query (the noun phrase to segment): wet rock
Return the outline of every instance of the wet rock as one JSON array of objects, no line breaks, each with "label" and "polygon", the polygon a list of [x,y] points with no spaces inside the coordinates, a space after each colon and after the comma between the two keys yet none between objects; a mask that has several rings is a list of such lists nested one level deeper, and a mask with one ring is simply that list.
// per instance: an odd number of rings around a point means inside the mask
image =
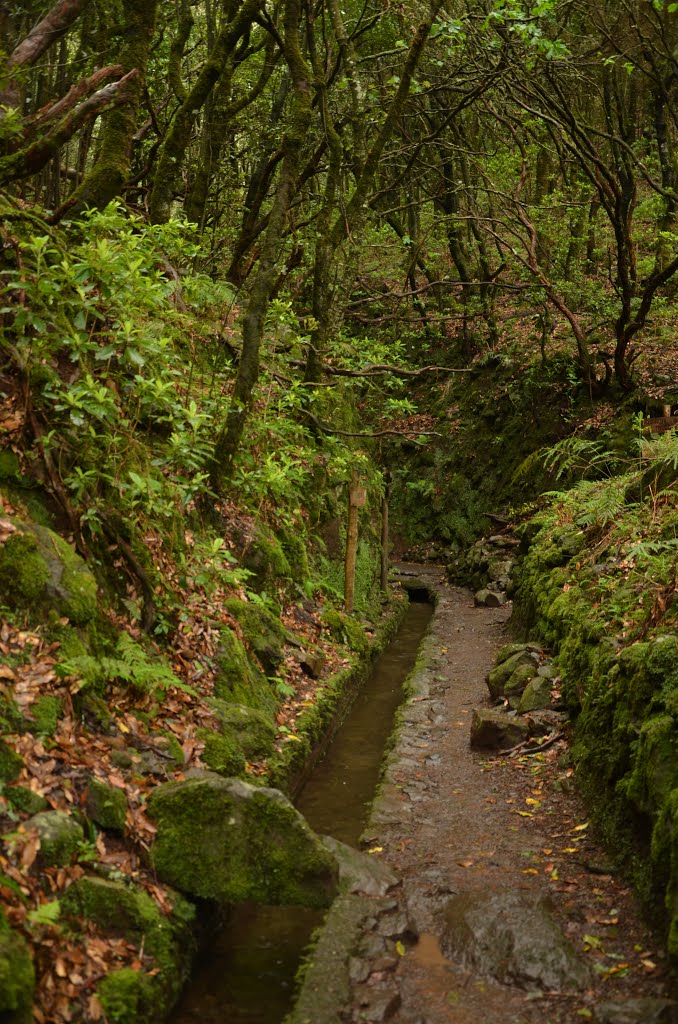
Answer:
[{"label": "wet rock", "polygon": [[373,856],[355,849],[329,836],[323,836],[320,841],[336,860],[339,866],[339,883],[342,891],[353,893],[363,893],[370,896],[384,896],[390,889],[399,884],[399,879],[387,866]]},{"label": "wet rock", "polygon": [[285,796],[277,790],[254,786],[239,779],[227,779],[204,771],[182,781],[163,784],[154,788],[148,803],[148,814],[157,825],[157,836],[150,853],[152,864],[161,880],[191,895],[236,903],[248,900],[271,904],[296,904],[319,907],[328,906],[336,892],[338,867],[334,858]]},{"label": "wet rock", "polygon": [[461,960],[465,966],[470,967],[503,983],[516,983],[526,988],[538,988],[548,991],[581,990],[591,981],[589,972],[553,918],[548,901],[542,896],[509,892],[497,893],[469,893],[453,897],[446,906],[441,946],[446,955]]},{"label": "wet rock", "polygon": [[599,1003],[593,1010],[593,1018],[595,1024],[674,1024],[678,1019],[678,1003],[672,1000],[657,998],[638,998],[626,1000],[622,1003],[610,1002]]},{"label": "wet rock", "polygon": [[490,709],[474,709],[472,717],[470,742],[472,747],[488,749],[509,749],[525,741],[528,737],[530,732],[528,723],[523,719],[508,715],[504,712]]},{"label": "wet rock", "polygon": [[490,581],[504,585],[508,582],[514,563],[512,559],[492,559],[489,563],[487,572]]},{"label": "wet rock", "polygon": [[492,590],[488,588],[483,588],[474,593],[474,605],[481,607],[499,607],[505,604],[507,599],[504,593]]},{"label": "wet rock", "polygon": [[524,713],[549,708],[551,701],[551,683],[550,679],[542,677],[537,677],[528,681],[518,703],[517,709],[520,714]]}]

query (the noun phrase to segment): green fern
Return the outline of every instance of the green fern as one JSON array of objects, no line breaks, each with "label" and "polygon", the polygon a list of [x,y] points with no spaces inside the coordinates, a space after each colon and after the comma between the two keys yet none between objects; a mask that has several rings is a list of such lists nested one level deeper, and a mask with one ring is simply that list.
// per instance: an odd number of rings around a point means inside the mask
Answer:
[{"label": "green fern", "polygon": [[57,669],[59,676],[78,676],[81,682],[77,689],[98,688],[114,682],[126,684],[143,693],[163,693],[172,687],[181,689],[195,696],[195,690],[181,681],[163,660],[150,657],[139,644],[126,633],[122,633],[118,639],[112,656],[95,657],[91,655],[78,655],[59,663]]}]

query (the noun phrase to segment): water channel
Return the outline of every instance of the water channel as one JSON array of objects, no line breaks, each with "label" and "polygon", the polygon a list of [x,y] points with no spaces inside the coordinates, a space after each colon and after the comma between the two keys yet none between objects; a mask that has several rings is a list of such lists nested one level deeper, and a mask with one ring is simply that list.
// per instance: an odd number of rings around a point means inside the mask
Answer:
[{"label": "water channel", "polygon": [[[279,1024],[291,1007],[294,990],[294,977],[312,931],[322,921],[323,913],[295,907],[266,907],[246,905],[236,908],[206,955],[198,962],[191,981],[173,1017],[172,1024]],[[332,741],[322,762],[317,765],[295,803],[314,830],[355,846],[366,824],[369,807],[377,784],[384,751],[393,727],[395,713],[402,700],[403,682],[414,666],[419,646],[432,615],[432,606],[422,600],[412,600],[396,636],[377,660],[372,673]],[[412,597],[425,597],[415,591]]]}]

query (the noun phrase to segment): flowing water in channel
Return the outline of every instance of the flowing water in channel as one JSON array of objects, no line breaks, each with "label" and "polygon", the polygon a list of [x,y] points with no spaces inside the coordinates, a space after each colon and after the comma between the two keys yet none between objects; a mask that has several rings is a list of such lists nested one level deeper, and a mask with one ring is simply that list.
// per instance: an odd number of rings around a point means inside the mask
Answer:
[{"label": "flowing water in channel", "polygon": [[[291,1007],[296,969],[313,929],[322,921],[323,913],[300,908],[247,906],[237,907],[207,954],[197,964],[190,983],[171,1021],[175,1024],[279,1024]],[[402,685],[415,663],[417,651],[433,612],[427,603],[411,603],[398,633],[377,661],[371,675],[334,738],[322,762],[314,770],[296,803],[315,831],[357,846],[377,783],[384,750],[393,727],[395,713],[402,700]]]}]

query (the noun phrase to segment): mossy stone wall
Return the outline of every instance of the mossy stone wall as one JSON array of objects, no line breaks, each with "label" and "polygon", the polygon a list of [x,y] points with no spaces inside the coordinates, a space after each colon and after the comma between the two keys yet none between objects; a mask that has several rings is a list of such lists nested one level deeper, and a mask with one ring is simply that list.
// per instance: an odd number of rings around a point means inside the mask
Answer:
[{"label": "mossy stone wall", "polygon": [[[598,828],[651,911],[664,923],[670,955],[678,958],[678,635],[666,625],[635,640],[611,630],[605,602],[600,600],[599,577],[607,568],[583,560],[576,529],[559,527],[549,514],[524,529],[526,551],[516,577],[515,620],[524,634],[552,648],[561,675],[563,696],[573,717],[573,756],[579,781]],[[619,575],[610,582],[609,598],[621,601],[634,600],[623,592],[623,580]]]}]

